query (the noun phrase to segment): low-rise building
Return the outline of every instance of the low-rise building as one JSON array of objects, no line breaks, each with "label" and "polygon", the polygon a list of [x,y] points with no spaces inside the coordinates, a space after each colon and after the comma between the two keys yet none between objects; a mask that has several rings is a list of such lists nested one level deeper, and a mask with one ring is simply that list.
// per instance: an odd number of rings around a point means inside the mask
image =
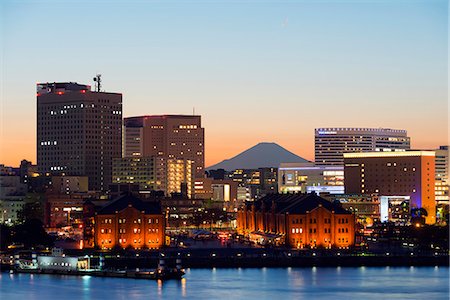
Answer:
[{"label": "low-rise building", "polygon": [[337,203],[333,203],[325,199],[320,197],[314,193],[306,194],[296,193],[298,194],[274,194],[268,195],[256,201],[248,203],[244,208],[238,211],[237,222],[237,227],[238,233],[252,237],[259,237],[255,240],[262,243],[270,242],[284,244],[296,248],[313,248],[320,247],[329,248],[333,247],[342,248],[346,248],[352,246],[355,241],[355,218],[353,214],[343,208]]},{"label": "low-rise building", "polygon": [[195,180],[194,187],[194,198],[197,199],[209,200],[221,202],[223,203],[223,207],[229,212],[236,211],[240,204],[244,203],[238,201],[238,183],[232,180],[216,180],[212,178],[199,178]]},{"label": "low-rise building", "polygon": [[95,226],[94,233],[96,246],[102,249],[111,249],[116,247],[140,249],[145,248],[159,248],[164,245],[165,231],[165,220],[162,212],[160,203],[156,201],[150,202],[145,202],[129,193],[121,196],[109,202],[95,213]]}]

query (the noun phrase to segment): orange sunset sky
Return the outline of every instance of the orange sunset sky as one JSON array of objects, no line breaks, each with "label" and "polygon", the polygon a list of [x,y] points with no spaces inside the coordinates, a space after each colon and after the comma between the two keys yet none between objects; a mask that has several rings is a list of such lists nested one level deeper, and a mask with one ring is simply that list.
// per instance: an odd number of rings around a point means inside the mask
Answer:
[{"label": "orange sunset sky", "polygon": [[257,5],[251,2],[233,2],[226,5],[222,2],[134,2],[114,1],[114,6],[95,1],[89,4],[89,9],[77,2],[43,1],[3,1],[0,7],[1,42],[0,115],[0,163],[17,167],[23,158],[36,163],[36,82],[72,81],[93,85],[92,78],[96,73],[102,73],[104,90],[123,93],[124,117],[148,114],[191,114],[193,110],[201,115],[206,134],[206,166],[231,157],[260,142],[275,142],[302,157],[313,160],[315,127],[381,127],[407,130],[415,149],[432,149],[448,143],[448,1],[310,1],[262,2]]}]

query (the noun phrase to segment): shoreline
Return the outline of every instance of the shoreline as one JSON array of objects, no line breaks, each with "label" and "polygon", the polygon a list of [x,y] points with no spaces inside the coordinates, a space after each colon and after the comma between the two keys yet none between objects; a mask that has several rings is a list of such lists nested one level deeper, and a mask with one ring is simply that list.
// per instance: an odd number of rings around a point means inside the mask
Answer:
[{"label": "shoreline", "polygon": [[[448,252],[394,251],[380,253],[345,250],[340,251],[320,250],[300,250],[273,248],[187,248],[167,248],[156,250],[128,251],[102,251],[70,250],[65,253],[69,256],[82,257],[89,256],[92,266],[98,266],[102,255],[104,270],[120,270],[153,269],[157,268],[160,257],[160,253],[164,253],[165,262],[167,267],[175,267],[176,259],[181,259],[181,268],[266,268],[307,267],[383,267],[390,266],[394,267],[427,266],[441,266],[448,267],[450,264]],[[0,270],[8,270],[13,267],[8,264],[1,264]]]}]

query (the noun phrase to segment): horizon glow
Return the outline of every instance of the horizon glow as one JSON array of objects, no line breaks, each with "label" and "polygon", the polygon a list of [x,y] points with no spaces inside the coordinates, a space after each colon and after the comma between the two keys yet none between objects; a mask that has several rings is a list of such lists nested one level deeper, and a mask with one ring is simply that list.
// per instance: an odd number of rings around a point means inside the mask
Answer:
[{"label": "horizon glow", "polygon": [[206,166],[213,165],[261,142],[275,142],[307,160],[314,160],[314,129],[330,127],[363,127],[405,129],[411,138],[412,149],[432,149],[448,144],[448,0],[380,0],[266,1],[105,1],[7,0],[0,3],[1,48],[0,163],[17,166],[22,158],[36,162],[36,82],[72,81],[93,86],[92,77],[101,72],[105,91],[123,93],[124,117],[164,114],[192,114],[193,110],[202,117],[202,125],[205,129]]}]

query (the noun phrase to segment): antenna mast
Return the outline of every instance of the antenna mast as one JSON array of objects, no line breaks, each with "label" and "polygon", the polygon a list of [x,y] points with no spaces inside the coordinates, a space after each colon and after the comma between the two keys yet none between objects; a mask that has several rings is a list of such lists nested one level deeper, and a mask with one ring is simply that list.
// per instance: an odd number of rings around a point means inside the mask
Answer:
[{"label": "antenna mast", "polygon": [[95,83],[95,90],[98,92],[102,91],[101,90],[101,74],[97,74],[93,79]]}]

